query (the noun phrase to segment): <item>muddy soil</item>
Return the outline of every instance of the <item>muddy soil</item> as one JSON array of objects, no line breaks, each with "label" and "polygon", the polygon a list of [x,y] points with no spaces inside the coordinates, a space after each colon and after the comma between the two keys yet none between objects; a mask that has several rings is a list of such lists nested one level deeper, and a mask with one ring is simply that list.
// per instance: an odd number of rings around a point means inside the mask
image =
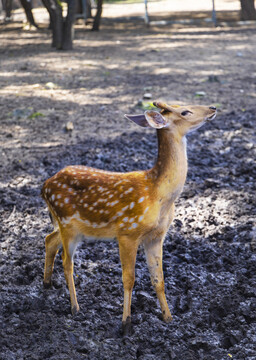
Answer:
[{"label": "muddy soil", "polygon": [[[256,225],[255,183],[256,173],[255,127],[256,117],[255,28],[247,26],[233,28],[176,28],[166,27],[146,29],[143,24],[120,23],[116,24],[105,23],[101,32],[95,34],[78,28],[74,52],[57,52],[50,50],[49,32],[21,32],[19,23],[1,29],[0,143],[1,147],[0,176],[0,216],[2,225],[0,231],[0,358],[4,360],[29,359],[73,360],[80,359],[115,359],[254,360],[256,356]],[[162,323],[160,310],[149,278],[142,247],[138,253],[132,304],[132,336],[123,338],[120,330],[123,296],[118,248],[115,242],[82,243],[76,252],[74,271],[80,313],[73,317],[70,313],[69,295],[65,283],[60,254],[56,258],[52,289],[43,289],[44,238],[52,229],[45,205],[39,194],[43,181],[68,164],[84,164],[108,170],[125,171],[148,168],[153,165],[156,154],[156,137],[154,131],[140,129],[123,118],[123,113],[138,113],[142,111],[140,99],[149,91],[154,99],[160,99],[169,103],[217,104],[219,111],[218,117],[188,137],[188,152],[189,170],[186,185],[177,205],[175,220],[165,241],[163,263],[166,282],[166,294],[173,316],[171,324]],[[74,130],[64,130],[68,121],[73,122]]]}]

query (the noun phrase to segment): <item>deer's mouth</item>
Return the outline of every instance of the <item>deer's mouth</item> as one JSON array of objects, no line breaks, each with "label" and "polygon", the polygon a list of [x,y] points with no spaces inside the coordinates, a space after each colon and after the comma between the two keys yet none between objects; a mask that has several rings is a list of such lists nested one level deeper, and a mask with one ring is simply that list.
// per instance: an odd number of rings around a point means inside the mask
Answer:
[{"label": "deer's mouth", "polygon": [[205,118],[206,121],[210,121],[214,119],[216,117],[217,113],[216,111],[215,113],[214,113],[210,115]]}]

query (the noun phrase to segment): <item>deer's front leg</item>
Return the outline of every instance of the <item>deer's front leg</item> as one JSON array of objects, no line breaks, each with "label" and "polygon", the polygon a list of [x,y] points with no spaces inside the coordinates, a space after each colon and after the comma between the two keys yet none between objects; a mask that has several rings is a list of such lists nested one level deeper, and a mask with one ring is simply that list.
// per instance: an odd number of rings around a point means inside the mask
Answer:
[{"label": "deer's front leg", "polygon": [[51,286],[51,280],[54,264],[54,260],[56,255],[58,251],[61,246],[61,240],[60,235],[58,230],[55,230],[50,234],[46,236],[45,245],[46,252],[45,254],[45,258],[44,279],[44,284],[45,288],[47,288]]},{"label": "deer's front leg", "polygon": [[166,299],[164,288],[164,279],[162,267],[162,249],[164,237],[163,238],[144,243],[146,258],[149,270],[151,277],[151,281],[154,288],[156,292],[160,305],[162,312],[164,322],[171,322],[172,318]]},{"label": "deer's front leg", "polygon": [[132,290],[134,285],[135,277],[135,268],[136,256],[138,247],[138,243],[129,237],[120,237],[119,240],[119,247],[120,257],[122,268],[122,275],[124,291],[124,298],[123,311],[122,326],[124,335],[128,335],[131,330],[131,304]]}]

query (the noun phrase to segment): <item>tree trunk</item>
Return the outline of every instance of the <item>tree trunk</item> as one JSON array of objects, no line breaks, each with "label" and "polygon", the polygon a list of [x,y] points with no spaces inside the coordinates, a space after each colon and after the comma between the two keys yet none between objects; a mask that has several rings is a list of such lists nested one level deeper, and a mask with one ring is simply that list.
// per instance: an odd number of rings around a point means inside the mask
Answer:
[{"label": "tree trunk", "polygon": [[68,0],[68,10],[67,15],[64,21],[63,26],[63,40],[62,49],[65,50],[71,50],[72,48],[72,42],[74,33],[74,29],[73,26],[75,18],[77,5],[76,2],[76,0]]},{"label": "tree trunk", "polygon": [[92,31],[98,31],[100,26],[101,14],[102,16],[102,10],[103,0],[98,0],[97,3],[97,12],[95,16],[93,24]]},{"label": "tree trunk", "polygon": [[52,47],[55,47],[57,50],[62,49],[63,37],[63,23],[62,8],[59,0],[53,0],[50,2],[55,4],[54,9],[52,23],[52,30],[53,34]]},{"label": "tree trunk", "polygon": [[5,12],[5,21],[10,21],[11,17],[12,7],[12,0],[3,0],[2,5],[3,3],[3,8]]},{"label": "tree trunk", "polygon": [[50,21],[52,33],[52,47],[56,48],[57,49],[61,49],[62,47],[63,24],[62,9],[62,8],[59,1],[57,0],[42,0],[42,1],[48,12],[50,17]]},{"label": "tree trunk", "polygon": [[73,26],[75,18],[76,8],[76,0],[67,0],[68,8],[67,15],[64,21],[63,17],[61,4],[59,0],[41,0],[49,13],[50,17],[50,21],[52,33],[52,46],[58,50],[62,49],[64,50],[68,50],[72,49],[73,30]]},{"label": "tree trunk", "polygon": [[254,0],[240,0],[241,4],[241,20],[256,20],[256,12],[255,7]]},{"label": "tree trunk", "polygon": [[26,15],[27,21],[27,22],[33,26],[37,27],[39,26],[35,23],[32,11],[32,2],[27,0],[20,0],[20,2],[22,6],[24,9]]}]

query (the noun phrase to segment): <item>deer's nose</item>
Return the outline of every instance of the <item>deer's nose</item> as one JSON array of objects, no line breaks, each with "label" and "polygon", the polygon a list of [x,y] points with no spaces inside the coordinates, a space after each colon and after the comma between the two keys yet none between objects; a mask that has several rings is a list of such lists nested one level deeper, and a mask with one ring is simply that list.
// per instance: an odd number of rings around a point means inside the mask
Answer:
[{"label": "deer's nose", "polygon": [[218,109],[214,106],[210,106],[209,109],[216,111]]}]

